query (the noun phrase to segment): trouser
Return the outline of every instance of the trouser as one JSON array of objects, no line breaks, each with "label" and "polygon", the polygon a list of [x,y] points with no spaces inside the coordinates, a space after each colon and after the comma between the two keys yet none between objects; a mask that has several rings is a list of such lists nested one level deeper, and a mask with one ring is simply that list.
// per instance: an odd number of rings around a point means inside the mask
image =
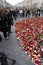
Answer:
[{"label": "trouser", "polygon": [[11,25],[8,25],[8,37],[10,35],[11,31]]},{"label": "trouser", "polygon": [[3,32],[5,39],[7,36],[7,32],[5,31]]},{"label": "trouser", "polygon": [[9,25],[8,27],[8,31],[10,34],[11,30],[11,25]]}]

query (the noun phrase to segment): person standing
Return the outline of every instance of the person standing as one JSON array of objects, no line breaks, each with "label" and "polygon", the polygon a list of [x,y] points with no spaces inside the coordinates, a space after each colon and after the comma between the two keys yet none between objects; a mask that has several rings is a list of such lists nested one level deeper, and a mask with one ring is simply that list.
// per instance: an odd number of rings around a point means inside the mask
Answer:
[{"label": "person standing", "polygon": [[10,10],[7,15],[8,20],[7,18],[8,24],[8,36],[10,36],[11,30],[11,26],[13,21],[12,18],[12,12]]},{"label": "person standing", "polygon": [[3,32],[4,36],[4,37],[7,41],[8,38],[7,33],[7,22],[6,24],[7,20],[6,22],[6,16],[5,12],[2,12],[1,17],[2,17],[1,22],[1,27],[2,25],[1,31]]}]

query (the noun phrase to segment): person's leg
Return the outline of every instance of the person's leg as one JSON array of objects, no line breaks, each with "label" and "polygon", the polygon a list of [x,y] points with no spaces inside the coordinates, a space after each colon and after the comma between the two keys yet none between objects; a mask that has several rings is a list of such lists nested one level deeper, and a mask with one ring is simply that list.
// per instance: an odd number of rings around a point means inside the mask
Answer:
[{"label": "person's leg", "polygon": [[11,30],[11,25],[9,25],[8,28],[8,36],[10,36]]},{"label": "person's leg", "polygon": [[7,35],[7,32],[5,30],[3,33],[6,40],[9,39]]},{"label": "person's leg", "polygon": [[0,36],[0,41],[2,41],[1,34]]},{"label": "person's leg", "polygon": [[7,33],[5,31],[3,32],[5,39],[7,37]]}]

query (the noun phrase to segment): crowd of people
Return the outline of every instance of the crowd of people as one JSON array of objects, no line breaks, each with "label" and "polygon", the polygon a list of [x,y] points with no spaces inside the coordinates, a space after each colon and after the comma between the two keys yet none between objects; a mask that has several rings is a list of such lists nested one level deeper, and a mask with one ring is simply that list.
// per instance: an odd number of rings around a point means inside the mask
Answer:
[{"label": "crowd of people", "polygon": [[[11,32],[11,26],[13,23],[12,22],[13,20],[11,10],[7,11],[5,11],[1,10],[0,13],[0,32],[3,32],[4,37],[7,41],[8,40]],[[0,41],[2,41],[2,38],[0,33]]]},{"label": "crowd of people", "polygon": [[[9,39],[10,33],[11,33],[11,25],[13,25],[14,22],[13,22],[13,17],[16,20],[19,16],[21,19],[22,17],[31,17],[32,16],[32,17],[34,16],[37,17],[37,16],[40,16],[40,9],[36,10],[36,12],[30,10],[27,10],[27,11],[24,10],[23,9],[20,9],[18,10],[17,8],[15,11],[11,11],[11,10],[5,10],[6,9],[0,11],[0,32],[3,32],[3,34],[5,39]],[[0,42],[2,40],[1,34],[0,34]],[[5,10],[5,11],[4,10]]]},{"label": "crowd of people", "polygon": [[15,9],[14,15],[15,17],[15,21],[19,16],[20,18],[25,17],[36,17],[41,15],[42,13],[43,12],[39,9],[37,9],[34,11],[35,10],[31,10],[27,9],[29,10],[25,9],[26,10],[21,9],[17,9],[16,11]]}]

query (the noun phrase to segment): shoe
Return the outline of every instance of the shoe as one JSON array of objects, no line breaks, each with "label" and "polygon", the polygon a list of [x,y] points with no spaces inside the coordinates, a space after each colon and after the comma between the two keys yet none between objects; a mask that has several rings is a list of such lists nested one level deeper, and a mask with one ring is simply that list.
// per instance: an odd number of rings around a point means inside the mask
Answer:
[{"label": "shoe", "polygon": [[6,40],[10,39],[9,38],[8,35],[5,39]]}]

